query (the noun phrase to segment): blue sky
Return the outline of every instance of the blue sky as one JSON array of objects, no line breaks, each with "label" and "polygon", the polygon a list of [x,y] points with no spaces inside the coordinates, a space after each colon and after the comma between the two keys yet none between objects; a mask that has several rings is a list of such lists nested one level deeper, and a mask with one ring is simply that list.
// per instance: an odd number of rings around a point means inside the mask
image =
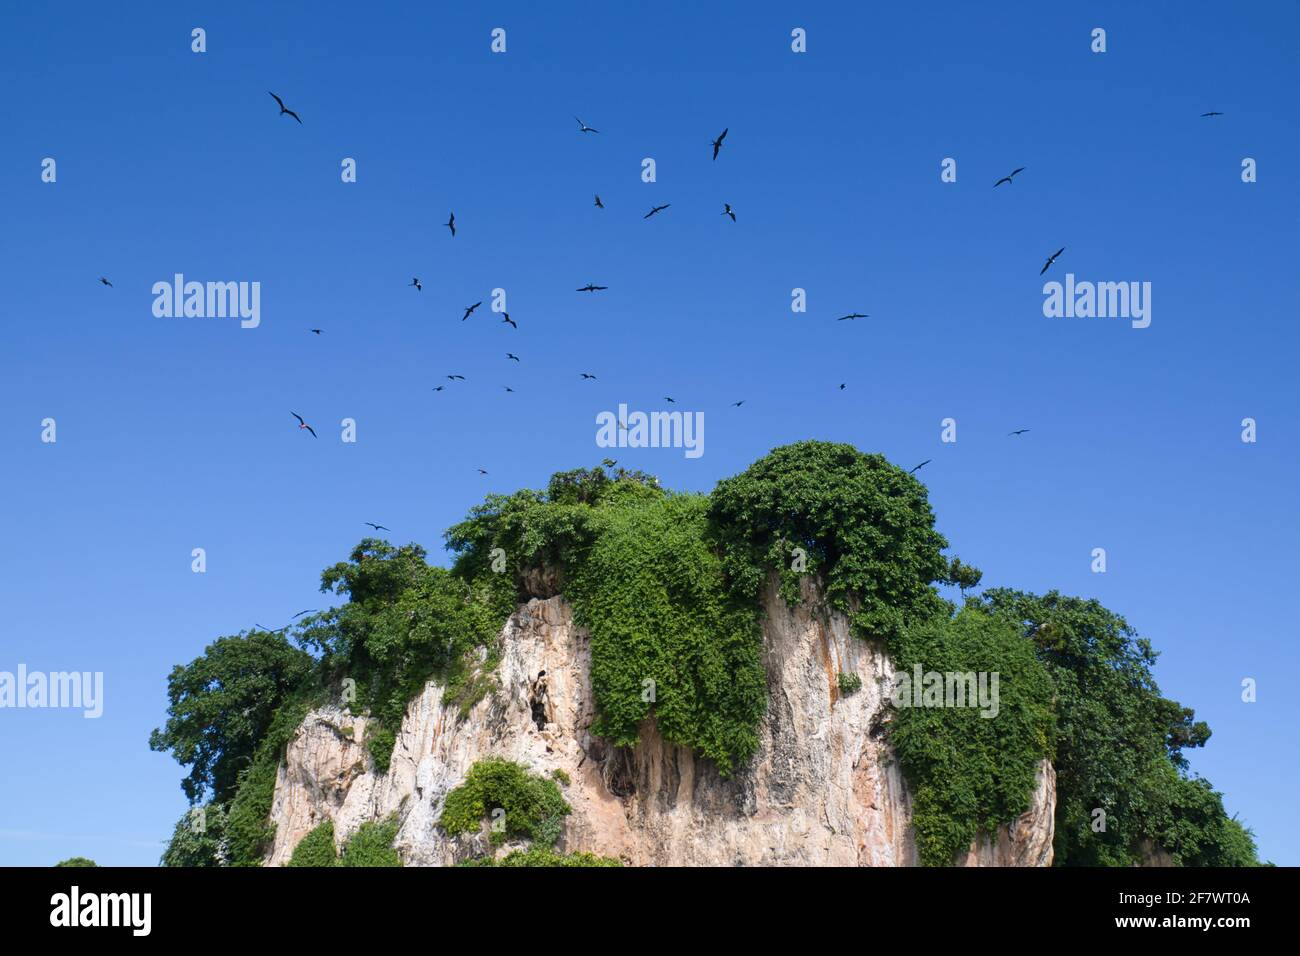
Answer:
[{"label": "blue sky", "polygon": [[[921,471],[951,551],[983,569],[985,584],[1093,596],[1126,616],[1161,652],[1158,682],[1215,729],[1193,760],[1277,863],[1300,864],[1300,833],[1291,810],[1300,776],[1287,676],[1300,670],[1287,561],[1297,538],[1295,176],[1296,7],[1174,3],[850,5],[654,3],[650,4],[254,4],[9,5],[0,16],[0,263],[0,491],[4,533],[0,669],[104,671],[105,715],[94,721],[68,710],[0,710],[6,785],[0,789],[0,864],[47,864],[78,853],[108,864],[153,864],[184,806],[178,765],[146,744],[164,718],[166,673],[217,637],[322,605],[318,577],[378,522],[441,557],[441,533],[487,493],[541,486],[552,471],[596,463],[595,414],[619,406],[705,412],[705,455],[691,461],[678,449],[621,450],[614,456],[678,488],[704,491],[780,444],[809,437],[849,442]],[[1046,278],[1152,282],[1152,323],[1043,317],[1042,261],[1067,247]],[[243,330],[233,319],[155,318],[151,286],[180,272],[195,280],[261,282],[261,327]],[[518,331],[486,310],[499,286]],[[958,420],[958,442],[940,443],[942,418]],[[1090,53],[1090,30],[1107,29],[1107,53]],[[358,183],[340,182],[342,158],[357,159]],[[1090,572],[1092,548],[1108,551],[1107,574]],[[807,29],[808,53],[790,51],[792,28]],[[1258,183],[1241,182],[1242,158],[1258,160]],[[1258,420],[1258,443],[1239,440],[1245,416]],[[206,28],[208,53],[190,52],[194,26]],[[339,441],[341,419],[357,420],[357,443]],[[507,53],[489,51],[492,28],[507,30]],[[208,573],[190,572],[194,547],[207,549]],[[939,181],[943,158],[957,159],[957,183]],[[807,289],[808,312],[790,312],[794,287]],[[1240,701],[1244,677],[1258,680],[1258,702]],[[45,417],[57,419],[58,443],[40,442]],[[57,183],[40,182],[43,158],[57,160]],[[640,181],[642,158],[656,159],[657,183]],[[296,429],[291,409],[317,427],[319,441]],[[731,131],[716,163],[708,144],[725,127]],[[304,123],[277,115],[274,90]],[[1011,187],[991,184],[1024,165]],[[575,114],[602,132],[579,134]]]}]

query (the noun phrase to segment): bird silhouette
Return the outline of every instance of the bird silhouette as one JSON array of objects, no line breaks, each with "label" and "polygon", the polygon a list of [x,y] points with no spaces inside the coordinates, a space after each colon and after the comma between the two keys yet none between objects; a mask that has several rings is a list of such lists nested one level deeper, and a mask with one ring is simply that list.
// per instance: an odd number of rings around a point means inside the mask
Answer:
[{"label": "bird silhouette", "polygon": [[507,353],[508,360],[512,360],[518,362],[520,361],[519,357],[512,353]]},{"label": "bird silhouette", "polygon": [[995,188],[1005,182],[1009,184],[1012,183],[1014,178],[1017,174],[1025,169],[1025,167],[1019,167],[1006,176],[1003,177],[996,182],[995,183],[994,188]]},{"label": "bird silhouette", "polygon": [[590,284],[576,290],[580,292],[590,292],[606,290],[609,287],[600,286],[588,283]]},{"label": "bird silhouette", "polygon": [[724,209],[722,214],[730,217],[734,223],[736,220],[736,216],[730,204],[724,202]]},{"label": "bird silhouette", "polygon": [[909,470],[908,475],[913,474],[921,468],[932,461],[932,459],[927,459],[913,468]]},{"label": "bird silhouette", "polygon": [[605,207],[598,194],[595,194],[594,200],[594,204],[596,208],[604,209]]},{"label": "bird silhouette", "polygon": [[669,208],[670,204],[665,204],[658,206],[653,206],[651,210],[642,219],[648,219],[663,210]]},{"label": "bird silhouette", "polygon": [[845,390],[846,388],[846,383],[840,383],[838,387],[839,390]]},{"label": "bird silhouette", "polygon": [[449,380],[459,380],[464,381],[465,377],[462,375],[454,374],[450,374],[446,376]]},{"label": "bird silhouette", "polygon": [[503,312],[503,323],[507,323],[513,327],[517,329],[517,323],[510,318],[509,314]]},{"label": "bird silhouette", "polygon": [[745,400],[741,400],[731,404],[734,407],[739,407],[743,405]]},{"label": "bird silhouette", "polygon": [[1048,258],[1040,271],[1040,275],[1044,274],[1047,270],[1057,259],[1064,251],[1064,246],[1056,252]]},{"label": "bird silhouette", "polygon": [[452,237],[454,238],[456,233],[454,212],[449,213],[449,220],[444,225],[450,229]]},{"label": "bird silhouette", "polygon": [[713,160],[716,160],[723,143],[727,135],[729,128],[725,128],[722,132],[712,143],[713,151]]},{"label": "bird silhouette", "polygon": [[310,329],[309,331],[317,335],[321,335],[323,330],[319,329]]},{"label": "bird silhouette", "polygon": [[509,393],[513,393],[514,392],[513,388],[512,388],[508,386],[504,386],[505,391]]},{"label": "bird silhouette", "polygon": [[439,392],[445,389],[445,385],[441,385],[434,387],[432,390],[436,392]]},{"label": "bird silhouette", "polygon": [[479,474],[484,475],[488,475],[489,473],[485,469],[479,468],[477,470]]},{"label": "bird silhouette", "polygon": [[579,118],[575,116],[575,119],[578,123],[580,128],[579,131],[582,132],[599,133],[600,131],[587,125]]},{"label": "bird silhouette", "polygon": [[664,400],[669,403],[676,403],[676,400],[670,397],[664,396]]},{"label": "bird silhouette", "polygon": [[104,286],[112,287],[112,283],[106,278],[101,276],[99,280]]},{"label": "bird silhouette", "polygon": [[303,123],[297,114],[286,107],[281,98],[272,92],[268,91],[270,95],[274,98],[280,108],[280,113],[277,115],[290,115],[301,124]]},{"label": "bird silhouette", "polygon": [[314,438],[318,437],[311,426],[305,423],[302,417],[296,413],[291,412],[291,415],[297,419],[299,423],[299,429],[305,429],[309,431]]},{"label": "bird silhouette", "polygon": [[415,277],[410,285],[415,287],[418,291],[422,291],[422,287],[421,280],[417,277]]},{"label": "bird silhouette", "polygon": [[470,316],[483,302],[479,301],[469,307],[467,307],[461,321],[467,320]]},{"label": "bird silhouette", "polygon": [[362,522],[369,526],[376,531],[391,531],[391,529],[381,525],[368,522]]},{"label": "bird silhouette", "polygon": [[1025,428],[1023,429],[1019,429],[1008,433],[1008,437],[1013,436],[1018,436],[1031,430],[1032,429]]},{"label": "bird silhouette", "polygon": [[1220,116],[1224,115],[1222,112],[1216,111],[1212,111],[1201,114],[1201,118],[1208,117]]},{"label": "bird silhouette", "polygon": [[585,380],[596,380],[596,375],[584,372],[580,373],[581,377]]},{"label": "bird silhouette", "polygon": [[861,318],[869,317],[868,314],[854,313],[845,315],[838,318],[837,321],[855,320]]}]

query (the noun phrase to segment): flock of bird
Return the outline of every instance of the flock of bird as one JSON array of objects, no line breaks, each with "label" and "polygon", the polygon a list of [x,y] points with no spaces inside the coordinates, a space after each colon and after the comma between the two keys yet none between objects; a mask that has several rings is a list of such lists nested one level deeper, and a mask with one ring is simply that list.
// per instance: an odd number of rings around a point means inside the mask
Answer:
[{"label": "flock of bird", "polygon": [[[279,115],[291,117],[301,125],[303,121],[296,112],[289,109],[276,93],[268,91],[279,107]],[[729,126],[711,141],[712,161],[717,160],[729,131]],[[1021,165],[995,181],[993,188],[1014,184],[1015,177],[1027,169]],[[1045,259],[1039,275],[1043,275],[1064,253],[1066,247],[1061,247]],[[607,286],[589,282],[575,290],[581,293],[594,293],[608,290]],[[297,412],[290,412],[297,421],[299,429],[308,431],[314,438],[318,437],[314,429]],[[600,130],[589,125],[580,118],[575,116],[580,134],[599,134]],[[653,205],[643,218],[647,220],[671,207],[670,202],[660,205]],[[837,318],[841,322],[869,318],[869,314],[853,311]],[[483,303],[479,301],[466,307],[460,321],[467,321]],[[456,234],[456,218],[453,210],[445,224],[454,240]],[[729,202],[725,202],[721,214],[729,217],[734,224],[737,220],[735,211]],[[502,312],[502,322],[517,330],[518,326],[507,312]],[[424,285],[419,277],[413,277],[410,285],[419,293]],[[466,381],[464,374],[447,374],[448,382]],[[1027,427],[1008,432],[1008,437],[1018,437],[1030,431]],[[579,372],[583,381],[596,381],[598,376],[589,372]],[[907,474],[914,474],[934,459],[927,459],[911,469]],[[1210,111],[1200,114],[1202,118],[1224,116],[1220,111]],[[603,210],[605,206],[599,195],[595,193],[594,206]],[[512,352],[506,352],[506,359],[519,363],[521,359]],[[99,280],[104,285],[111,288],[113,283],[102,275]],[[433,388],[433,392],[443,392],[448,386],[441,384]],[[383,526],[365,522],[376,530],[390,531]],[[745,404],[745,399],[731,403],[732,407],[739,408]],[[325,330],[314,328],[307,331],[319,336]],[[844,391],[847,387],[847,383],[840,383],[837,390]],[[665,402],[676,403],[674,398],[664,396]],[[509,386],[502,386],[508,394],[515,390]],[[479,475],[489,474],[485,469],[477,468]],[[620,422],[621,427],[627,427],[625,423]]]}]

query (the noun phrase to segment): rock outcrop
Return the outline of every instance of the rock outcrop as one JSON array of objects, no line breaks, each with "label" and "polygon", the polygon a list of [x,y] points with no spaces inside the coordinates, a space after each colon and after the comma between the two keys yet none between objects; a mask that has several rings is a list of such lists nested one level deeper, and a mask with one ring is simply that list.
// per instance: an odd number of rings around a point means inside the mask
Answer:
[{"label": "rock outcrop", "polygon": [[[280,767],[271,814],[277,833],[266,863],[283,865],[303,836],[325,819],[332,819],[340,846],[362,823],[396,815],[401,825],[394,845],[407,865],[448,865],[490,850],[483,833],[450,839],[436,826],[446,793],[460,783],[474,762],[491,755],[514,760],[545,776],[561,770],[569,781],[561,787],[571,808],[558,848],[617,857],[632,865],[915,865],[908,787],[885,739],[886,702],[894,671],[883,650],[851,635],[847,619],[826,610],[811,584],[801,605],[788,608],[772,586],[765,597],[764,660],[768,683],[768,709],[759,729],[760,745],[751,762],[726,780],[688,748],[667,743],[647,720],[637,748],[613,748],[590,733],[595,707],[589,680],[590,642],[562,596],[531,600],[517,610],[504,627],[498,689],[462,716],[433,682],[409,704],[387,773],[377,774],[364,745],[367,719],[333,707],[317,708],[301,724]],[[1056,774],[1044,760],[1030,809],[991,839],[979,838],[960,863],[974,866],[1042,866],[1051,864]],[[862,688],[846,697],[840,693],[839,673],[858,674]]]}]

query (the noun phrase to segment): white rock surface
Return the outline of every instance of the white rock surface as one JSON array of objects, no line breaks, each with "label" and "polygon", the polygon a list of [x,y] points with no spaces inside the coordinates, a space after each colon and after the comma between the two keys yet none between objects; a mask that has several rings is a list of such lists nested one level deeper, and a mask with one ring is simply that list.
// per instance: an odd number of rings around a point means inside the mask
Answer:
[{"label": "white rock surface", "polygon": [[[765,598],[764,659],[768,682],[768,709],[760,727],[760,747],[749,764],[724,781],[708,761],[697,760],[689,748],[667,744],[647,720],[637,748],[612,748],[589,733],[595,707],[589,680],[590,643],[562,597],[534,599],[519,608],[504,627],[498,689],[461,719],[458,708],[442,704],[442,687],[431,683],[408,707],[387,774],[376,774],[363,742],[366,720],[330,706],[313,711],[300,725],[279,771],[271,815],[277,833],[266,863],[283,865],[301,838],[324,819],[333,819],[339,846],[363,823],[396,814],[401,824],[395,845],[407,865],[447,865],[488,850],[485,834],[449,839],[436,826],[446,793],[460,783],[474,762],[490,755],[515,760],[544,775],[563,770],[570,780],[561,788],[572,807],[559,848],[617,857],[631,865],[916,865],[909,795],[900,769],[884,740],[885,703],[894,670],[884,651],[851,635],[844,616],[827,612],[810,586],[800,607],[787,608],[772,586]],[[960,863],[973,866],[1047,866],[1052,860],[1056,774],[1044,760],[1030,809],[992,840],[980,838]],[[845,698],[838,689],[839,672],[857,673],[862,689]]]}]

